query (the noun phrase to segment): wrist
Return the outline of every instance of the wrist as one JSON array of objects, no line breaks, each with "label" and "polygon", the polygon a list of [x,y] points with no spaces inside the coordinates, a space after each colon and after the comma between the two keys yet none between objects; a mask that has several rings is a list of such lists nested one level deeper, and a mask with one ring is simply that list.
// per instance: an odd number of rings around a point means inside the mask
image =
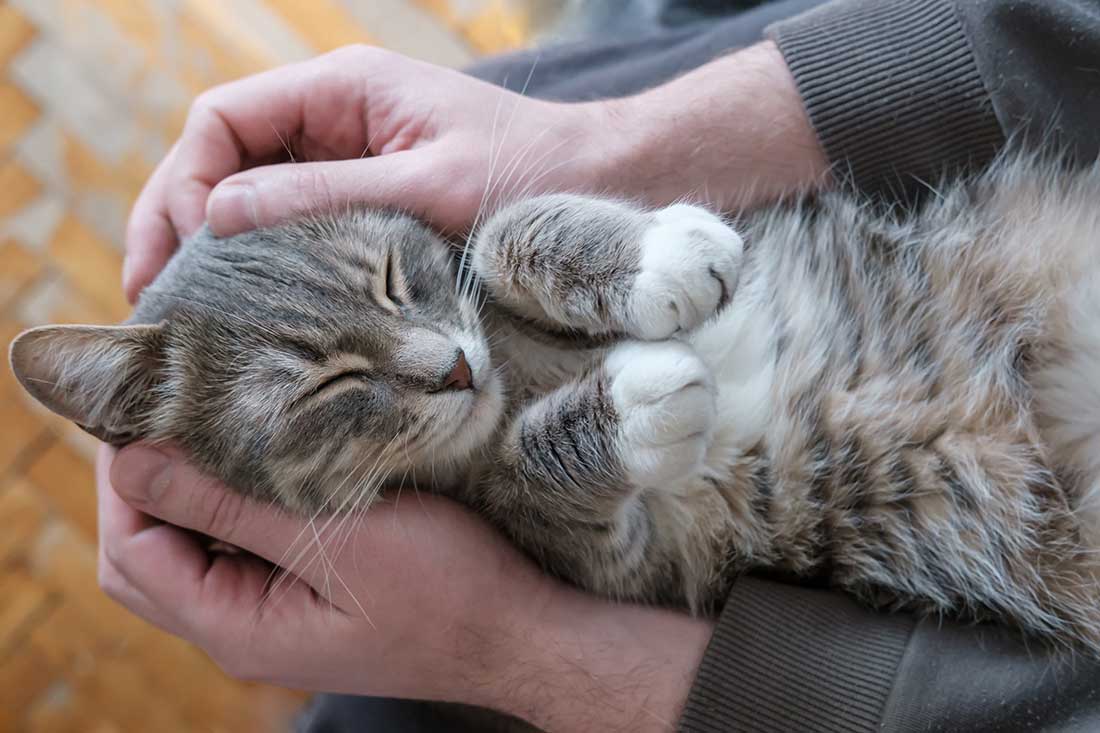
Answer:
[{"label": "wrist", "polygon": [[719,59],[659,87],[628,98],[606,102],[615,173],[609,172],[607,188],[642,198],[652,205],[666,205],[691,195],[722,210],[748,208],[827,184],[828,162],[807,115],[794,80],[777,46],[769,40]]},{"label": "wrist", "polygon": [[502,649],[507,660],[497,671],[491,706],[522,718],[546,731],[626,731],[637,732],[674,730],[713,630],[713,623],[674,611],[606,601],[554,582],[543,598],[534,597]]},{"label": "wrist", "polygon": [[556,163],[562,167],[563,190],[596,195],[617,195],[636,196],[624,183],[630,181],[628,173],[639,153],[637,149],[639,133],[636,122],[624,117],[623,101],[618,99],[561,104],[568,138],[572,144],[562,148],[561,156],[569,159],[567,164]]}]

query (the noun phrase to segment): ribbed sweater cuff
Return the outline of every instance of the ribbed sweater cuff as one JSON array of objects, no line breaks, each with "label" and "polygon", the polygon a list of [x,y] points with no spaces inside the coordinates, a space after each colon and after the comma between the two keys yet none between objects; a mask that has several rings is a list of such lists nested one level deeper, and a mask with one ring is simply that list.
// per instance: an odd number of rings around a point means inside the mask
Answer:
[{"label": "ribbed sweater cuff", "polygon": [[734,587],[705,655],[680,722],[680,731],[691,733],[826,731],[853,733],[879,731],[882,713],[914,624],[910,616],[878,614],[865,610],[841,594],[743,577]]},{"label": "ribbed sweater cuff", "polygon": [[946,171],[979,165],[993,158],[1005,140],[952,0],[837,0],[769,27],[767,34],[777,43],[795,79],[810,118],[828,156],[841,177],[850,173],[852,182],[864,190],[895,194],[911,189],[916,182],[933,180]]}]

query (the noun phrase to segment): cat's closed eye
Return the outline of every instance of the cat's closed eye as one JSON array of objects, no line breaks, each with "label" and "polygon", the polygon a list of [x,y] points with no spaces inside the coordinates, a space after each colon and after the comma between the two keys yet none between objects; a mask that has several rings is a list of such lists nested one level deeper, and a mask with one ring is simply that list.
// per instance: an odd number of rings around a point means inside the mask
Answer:
[{"label": "cat's closed eye", "polygon": [[321,382],[308,393],[306,397],[317,396],[330,391],[336,388],[350,387],[356,384],[361,384],[371,378],[370,373],[359,370],[354,370],[336,373],[323,378]]},{"label": "cat's closed eye", "polygon": [[347,354],[339,354],[330,358],[325,366],[317,368],[315,372],[307,374],[302,380],[299,393],[294,401],[295,405],[309,404],[318,399],[325,399],[337,394],[343,394],[358,388],[369,388],[376,375],[373,362],[359,355]]}]

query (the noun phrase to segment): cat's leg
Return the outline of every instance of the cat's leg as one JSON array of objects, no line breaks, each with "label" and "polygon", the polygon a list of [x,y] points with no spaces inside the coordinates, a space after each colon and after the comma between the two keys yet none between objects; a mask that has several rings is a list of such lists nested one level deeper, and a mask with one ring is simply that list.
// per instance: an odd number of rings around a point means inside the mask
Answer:
[{"label": "cat's leg", "polygon": [[[614,348],[603,363],[584,376],[532,403],[515,418],[494,458],[490,475],[477,486],[476,505],[552,571],[586,588],[612,597],[692,603],[684,579],[686,515],[676,512],[676,496],[697,484],[715,421],[715,389],[711,373],[688,345],[668,340],[660,343],[628,342]],[[711,568],[721,566],[719,558],[710,557],[690,565]],[[700,553],[693,548],[686,553],[695,557]]]},{"label": "cat's leg", "polygon": [[696,327],[727,303],[737,288],[743,252],[743,241],[722,219],[699,207],[681,204],[651,211],[613,200],[562,194],[534,197],[503,208],[479,228],[472,245],[473,268],[496,303],[525,318],[552,329],[568,328],[594,334],[621,334],[656,341]]}]

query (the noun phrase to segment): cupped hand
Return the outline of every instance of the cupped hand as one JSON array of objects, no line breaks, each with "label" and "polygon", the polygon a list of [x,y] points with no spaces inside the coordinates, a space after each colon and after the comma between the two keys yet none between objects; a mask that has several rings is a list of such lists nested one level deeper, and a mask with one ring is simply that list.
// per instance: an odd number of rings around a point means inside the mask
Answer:
[{"label": "cupped hand", "polygon": [[[394,497],[357,517],[301,519],[246,499],[198,472],[176,452],[136,445],[118,453],[104,446],[98,465],[100,537],[99,574],[104,591],[145,619],[200,646],[231,675],[309,690],[464,702],[496,708],[525,718],[546,730],[672,730],[711,630],[710,624],[676,613],[600,601],[545,576],[488,525],[455,503],[429,495]],[[198,532],[242,549],[239,553],[208,552]]]},{"label": "cupped hand", "polygon": [[128,225],[124,287],[131,301],[157,275],[179,242],[207,220],[214,233],[224,236],[273,223],[313,210],[355,203],[394,207],[413,212],[448,233],[471,226],[479,210],[505,195],[522,191],[599,189],[611,154],[610,113],[600,104],[559,104],[527,98],[454,71],[369,46],[352,46],[297,64],[285,66],[212,89],[195,99],[181,136],[153,174],[137,200]]}]

